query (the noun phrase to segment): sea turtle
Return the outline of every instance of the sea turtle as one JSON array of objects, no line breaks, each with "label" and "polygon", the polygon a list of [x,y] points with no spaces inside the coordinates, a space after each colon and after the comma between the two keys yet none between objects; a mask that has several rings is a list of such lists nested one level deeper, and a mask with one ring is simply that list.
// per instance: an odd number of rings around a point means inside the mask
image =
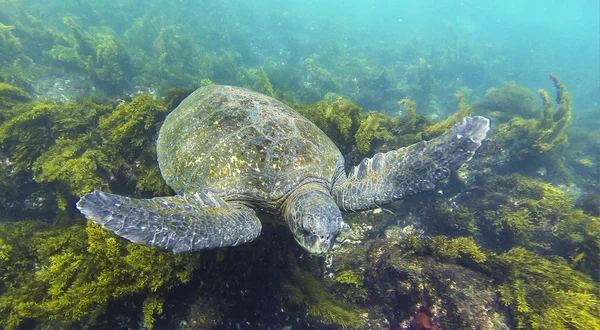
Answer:
[{"label": "sea turtle", "polygon": [[261,223],[256,213],[262,211],[274,214],[288,225],[298,243],[310,253],[320,255],[328,252],[343,226],[341,211],[350,212],[372,209],[420,192],[433,189],[435,184],[471,158],[489,129],[489,120],[483,117],[467,117],[439,137],[365,159],[346,174],[343,156],[333,142],[315,125],[286,105],[268,96],[238,87],[211,85],[197,89],[166,117],[157,141],[158,162],[164,180],[176,192],[176,196],[138,199],[97,191],[85,195],[77,202],[77,208],[89,219],[133,242],[180,252],[239,245],[256,239],[261,231]]}]

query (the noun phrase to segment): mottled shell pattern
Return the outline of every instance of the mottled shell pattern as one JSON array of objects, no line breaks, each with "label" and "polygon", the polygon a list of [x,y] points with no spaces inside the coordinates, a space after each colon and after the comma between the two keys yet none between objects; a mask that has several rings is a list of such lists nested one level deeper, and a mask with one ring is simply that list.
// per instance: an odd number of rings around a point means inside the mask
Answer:
[{"label": "mottled shell pattern", "polygon": [[160,131],[157,143],[158,162],[164,179],[179,195],[201,191],[212,191],[226,200],[245,200],[254,206],[275,211],[280,205],[285,197],[305,181],[321,182],[327,187],[331,187],[335,175],[344,169],[344,158],[332,141],[315,125],[283,103],[273,98],[241,88],[211,85],[197,90],[184,100],[166,119]]}]

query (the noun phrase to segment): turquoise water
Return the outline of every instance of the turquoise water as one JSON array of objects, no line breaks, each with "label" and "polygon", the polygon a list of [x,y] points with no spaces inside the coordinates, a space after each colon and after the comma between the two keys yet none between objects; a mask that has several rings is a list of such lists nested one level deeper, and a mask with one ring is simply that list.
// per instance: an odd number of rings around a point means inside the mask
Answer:
[{"label": "turquoise water", "polygon": [[[352,92],[369,89],[369,80],[387,67],[392,84],[411,85],[416,79],[411,69],[422,59],[429,65],[432,75],[435,100],[443,103],[449,100],[445,94],[453,93],[460,88],[471,90],[473,96],[482,96],[488,88],[508,80],[534,90],[551,86],[545,75],[550,71],[560,76],[573,95],[576,111],[598,109],[598,89],[598,1],[390,1],[78,1],[65,1],[3,1],[2,6],[3,24],[21,20],[24,11],[39,20],[35,23],[64,33],[69,32],[62,19],[69,16],[83,30],[94,34],[113,35],[122,43],[135,69],[127,74],[126,81],[118,89],[140,85],[162,88],[195,84],[206,77],[217,83],[241,84],[238,74],[231,68],[217,68],[199,62],[209,54],[227,54],[228,65],[235,67],[249,67],[262,66],[277,90],[298,89],[316,82],[303,66],[305,59],[314,59],[317,65],[329,71],[334,82],[321,82],[323,89],[305,93],[298,101],[314,101],[330,91],[352,98]],[[165,64],[178,67],[168,69],[176,76],[167,81],[147,62],[160,62],[166,51]],[[359,104],[371,110],[386,109],[384,101],[371,101],[353,97]],[[43,45],[38,51],[50,51],[51,45]],[[160,45],[161,32],[168,42]],[[111,94],[118,94],[119,90],[111,90]]]},{"label": "turquoise water", "polygon": [[[600,206],[600,87],[599,2],[595,0],[561,1],[520,1],[196,0],[0,0],[0,329],[242,329],[407,329],[415,319],[431,321],[440,329],[598,329]],[[312,256],[298,245],[287,224],[276,226],[277,216],[259,213],[263,228],[257,240],[234,247],[179,254],[129,242],[85,219],[75,206],[80,197],[96,189],[137,199],[176,195],[161,177],[155,146],[164,118],[196,88],[213,84],[241,86],[277,98],[314,122],[340,148],[348,169],[378,152],[394,150],[437,137],[469,114],[491,117],[492,129],[470,162],[431,191],[365,212],[342,214],[346,225],[331,255]],[[252,155],[253,147],[237,152],[234,143],[223,167],[209,170],[227,178],[230,163]],[[365,161],[361,174],[383,164]],[[242,125],[230,117],[223,130]],[[435,167],[425,161],[422,178]],[[188,149],[204,151],[207,146],[189,145]],[[221,130],[213,130],[216,144]]]}]

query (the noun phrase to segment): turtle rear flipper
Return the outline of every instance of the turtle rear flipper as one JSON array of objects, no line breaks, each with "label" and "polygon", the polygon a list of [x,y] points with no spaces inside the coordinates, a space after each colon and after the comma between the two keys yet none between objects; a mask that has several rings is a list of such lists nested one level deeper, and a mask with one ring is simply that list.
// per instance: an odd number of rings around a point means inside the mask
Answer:
[{"label": "turtle rear flipper", "polygon": [[87,218],[120,236],[136,243],[154,246],[176,252],[194,251],[227,246],[234,246],[254,240],[260,234],[261,224],[254,211],[248,207],[240,204],[234,204],[226,202],[219,197],[210,193],[197,193],[183,196],[161,197],[149,199],[137,199],[98,191],[94,191],[82,197],[77,203],[77,207]]},{"label": "turtle rear flipper", "polygon": [[439,137],[429,141],[423,141],[407,147],[385,153],[378,153],[369,159],[365,159],[358,165],[351,170],[347,178],[341,178],[334,185],[333,194],[337,204],[343,211],[359,211],[375,208],[399,199],[433,189],[435,184],[449,176],[451,171],[455,170],[470,159],[485,137],[489,129],[489,119],[477,116],[467,117]]}]

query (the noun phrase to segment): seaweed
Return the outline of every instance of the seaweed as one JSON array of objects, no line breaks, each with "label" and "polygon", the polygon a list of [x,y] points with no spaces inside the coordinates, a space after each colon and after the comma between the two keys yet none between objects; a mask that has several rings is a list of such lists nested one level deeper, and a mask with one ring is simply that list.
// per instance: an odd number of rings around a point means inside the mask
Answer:
[{"label": "seaweed", "polygon": [[197,88],[195,86],[190,88],[167,88],[164,92],[163,102],[169,111],[174,109],[188,96]]},{"label": "seaweed", "polygon": [[311,105],[294,107],[296,110],[308,118],[331,138],[345,156],[347,164],[350,165],[366,156],[382,151],[386,151],[410,145],[423,139],[422,132],[431,122],[423,116],[417,116],[413,101],[407,99],[401,100],[398,104],[406,107],[407,115],[399,118],[394,118],[378,112],[363,112],[361,108],[350,101],[341,97],[337,97],[333,100],[323,100]]},{"label": "seaweed", "polygon": [[362,109],[348,100],[340,97],[333,101],[321,101],[308,106],[299,106],[294,109],[299,112],[324,131],[327,136],[331,138],[342,151],[345,154],[349,153],[352,149],[355,142],[354,137],[359,127],[362,115]]},{"label": "seaweed", "polygon": [[[116,107],[110,104],[103,104],[91,99],[83,99],[65,104],[38,101],[16,104],[11,111],[2,113],[10,116],[0,127],[0,142],[12,169],[10,173],[33,177],[40,185],[53,185],[58,210],[71,212],[72,204],[77,197],[94,189],[121,190],[136,187],[139,194],[170,194],[171,190],[162,179],[156,163],[156,153],[154,145],[159,126],[168,111],[161,101],[155,100],[149,95],[137,96],[130,102]],[[10,178],[5,182],[18,182],[18,178]]]},{"label": "seaweed", "polygon": [[394,126],[396,121],[383,114],[375,112],[368,112],[363,116],[358,129],[355,135],[356,145],[357,151],[361,154],[368,154],[372,149],[372,142],[376,140],[383,144],[395,141],[395,137],[390,130]]},{"label": "seaweed", "polygon": [[538,118],[526,119],[520,117],[514,118],[507,123],[499,126],[496,140],[500,145],[510,148],[512,156],[518,160],[527,160],[528,163],[532,163],[532,159],[539,159],[544,155],[564,149],[567,144],[567,136],[565,132],[565,128],[569,122],[571,114],[571,99],[564,86],[554,74],[549,75],[557,90],[556,100],[558,105],[557,109],[553,111],[553,105],[549,97],[547,92],[541,89],[538,92],[542,101],[542,105],[541,114]]},{"label": "seaweed", "polygon": [[[556,256],[543,257],[521,247],[516,247],[504,253],[498,254],[482,249],[472,240],[464,237],[451,239],[443,236],[425,237],[407,235],[401,239],[371,243],[366,271],[370,292],[378,296],[390,311],[389,319],[408,319],[412,314],[397,312],[397,305],[413,306],[434,304],[436,308],[436,323],[446,328],[464,328],[497,322],[501,325],[506,326],[501,315],[501,308],[494,305],[494,291],[500,295],[500,303],[508,307],[517,329],[591,329],[600,327],[598,312],[600,287],[590,277],[569,267],[565,260]],[[482,275],[492,279],[492,283],[482,280]],[[478,312],[483,304],[487,307]]]},{"label": "seaweed", "polygon": [[258,92],[272,97],[276,97],[274,89],[263,67],[262,66],[254,69],[248,69],[243,72],[240,80],[242,86],[246,87]]},{"label": "seaweed", "polygon": [[548,260],[522,248],[515,248],[499,256],[497,261],[502,269],[501,274],[503,280],[498,289],[502,303],[510,307],[518,329],[592,329],[600,327],[600,318],[598,312],[600,303],[597,298],[600,291],[597,285],[584,275],[572,269],[567,265],[559,260]]},{"label": "seaweed", "polygon": [[30,101],[31,97],[22,89],[18,87],[2,82],[0,82],[0,125],[7,118],[12,116],[11,111],[14,106],[20,103],[25,103]]},{"label": "seaweed", "polygon": [[[475,188],[477,193],[469,192],[460,197],[461,205],[457,209],[453,209],[440,202],[426,211],[426,220],[440,227],[432,232],[459,235],[479,233],[478,238],[484,245],[499,251],[520,247],[535,251],[541,254],[554,254],[569,259],[572,267],[597,278],[597,274],[594,270],[599,268],[600,253],[600,244],[597,239],[600,234],[600,217],[585,214],[582,210],[576,209],[567,195],[551,185],[517,174],[504,176],[493,176],[485,180],[482,187]],[[437,219],[444,219],[444,224],[439,224]]]},{"label": "seaweed", "polygon": [[519,117],[525,119],[536,119],[540,117],[542,113],[541,109],[536,105],[534,95],[530,90],[520,86],[515,83],[508,83],[503,86],[494,88],[487,91],[485,97],[481,100],[475,101],[472,105],[474,112],[489,117],[497,124],[506,123],[515,117]]},{"label": "seaweed", "polygon": [[370,297],[378,302],[378,306],[383,309],[387,320],[393,325],[410,322],[419,306],[429,306],[435,309],[435,322],[440,328],[449,329],[483,328],[490,326],[501,328],[506,327],[507,320],[501,307],[496,302],[496,287],[486,278],[490,253],[479,248],[475,242],[468,238],[449,239],[443,236],[427,237],[409,234],[399,239],[390,239],[371,243],[366,262],[360,265],[365,268],[365,285],[369,290]]},{"label": "seaweed", "polygon": [[105,88],[110,94],[120,93],[128,84],[133,76],[133,68],[130,57],[125,48],[115,36],[99,34],[96,37],[98,41],[96,48],[96,52],[95,56],[88,66],[89,71],[91,76],[101,88]]},{"label": "seaweed", "polygon": [[117,38],[111,35],[98,33],[94,36],[82,30],[72,18],[65,17],[62,22],[70,29],[71,34],[70,38],[65,38],[63,42],[55,43],[48,54],[56,63],[68,70],[86,74],[93,81],[101,88],[110,95],[118,95],[126,87],[133,77],[134,71],[129,53]]},{"label": "seaweed", "polygon": [[296,266],[291,265],[291,278],[283,284],[283,289],[289,302],[295,305],[303,306],[307,310],[308,314],[316,318],[325,323],[339,326],[343,328],[359,328],[364,322],[359,311],[353,304],[337,300],[332,294],[328,293],[325,287],[309,273]]},{"label": "seaweed", "polygon": [[330,92],[335,92],[340,90],[340,83],[336,80],[334,75],[320,63],[321,56],[313,53],[311,56],[303,60],[302,65],[302,70],[306,78],[304,83],[304,87],[311,90],[318,95],[324,95]]},{"label": "seaweed", "polygon": [[442,134],[459,122],[465,117],[473,114],[473,110],[472,106],[468,104],[464,95],[459,92],[456,96],[458,100],[458,107],[457,111],[442,122],[432,124],[424,129],[423,134],[424,139],[428,140],[436,137]]},{"label": "seaweed", "polygon": [[0,262],[9,266],[0,269],[3,293],[0,297],[0,325],[8,329],[15,329],[26,320],[34,319],[42,325],[58,327],[81,324],[94,324],[96,318],[104,312],[109,302],[134,295],[140,297],[143,302],[144,325],[151,328],[156,314],[160,314],[165,295],[173,286],[190,281],[192,272],[198,265],[199,254],[176,255],[149,247],[126,243],[94,224],[88,223],[87,227],[77,225],[65,228],[54,228],[31,221],[22,221],[0,226],[0,242],[3,252],[0,256]]}]

